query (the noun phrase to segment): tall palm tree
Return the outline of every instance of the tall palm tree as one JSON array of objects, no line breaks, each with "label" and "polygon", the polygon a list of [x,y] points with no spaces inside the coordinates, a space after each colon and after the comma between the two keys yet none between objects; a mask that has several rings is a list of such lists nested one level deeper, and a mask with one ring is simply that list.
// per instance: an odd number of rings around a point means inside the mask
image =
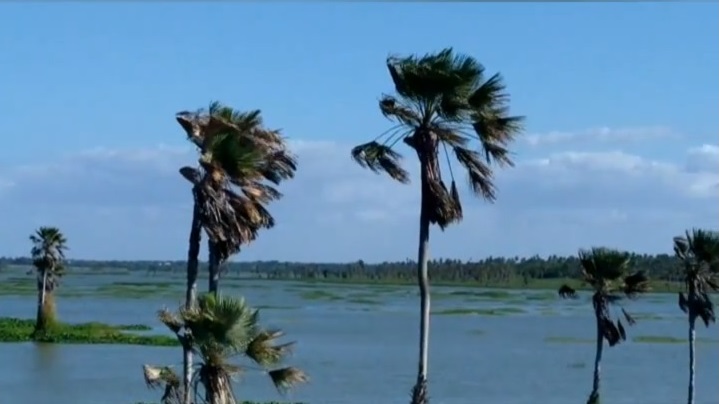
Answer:
[{"label": "tall palm tree", "polygon": [[[229,362],[230,358],[238,355],[243,356],[258,365],[261,371],[269,375],[272,382],[279,391],[283,392],[297,385],[308,381],[307,375],[302,371],[293,367],[276,368],[291,351],[293,343],[276,344],[275,341],[284,334],[280,330],[266,330],[260,327],[258,311],[248,307],[244,300],[208,294],[199,297],[197,306],[190,309],[182,307],[177,314],[164,309],[159,312],[159,318],[181,341],[187,339],[194,352],[198,355],[201,361],[195,368],[196,382],[193,389],[196,401],[212,404],[235,404],[237,400],[232,385],[232,377],[253,367],[241,366]],[[162,401],[166,404],[176,404],[181,396],[179,379],[169,367],[159,367],[144,365],[145,381],[151,387],[163,387],[165,391]],[[204,398],[200,393],[200,385],[204,391]]]},{"label": "tall palm tree", "polygon": [[674,253],[681,260],[686,294],[679,292],[679,305],[681,310],[688,315],[689,331],[688,337],[689,341],[689,367],[688,404],[693,404],[695,400],[695,341],[696,337],[695,326],[697,318],[701,319],[708,328],[710,322],[715,322],[714,304],[708,293],[712,291],[719,291],[719,232],[696,229],[686,232],[685,237],[674,237]]},{"label": "tall palm tree", "polygon": [[59,278],[63,275],[65,254],[67,247],[67,240],[57,227],[41,227],[28,237],[32,243],[31,256],[36,269],[37,279],[38,297],[35,333],[44,333],[56,322],[53,292],[59,284]]},{"label": "tall palm tree", "polygon": [[264,128],[260,111],[240,112],[213,101],[208,109],[195,112],[181,112],[175,117],[185,130],[189,139],[197,146],[200,155],[198,168],[182,167],[179,172],[193,184],[193,194],[195,205],[190,246],[190,253],[194,254],[193,264],[199,250],[200,239],[197,223],[204,229],[208,236],[209,291],[216,294],[219,287],[220,265],[239,250],[241,246],[254,240],[261,229],[274,227],[274,219],[264,205],[282,197],[281,193],[273,186],[293,177],[296,170],[296,160],[287,147],[285,140],[278,131]]},{"label": "tall palm tree", "polygon": [[[264,181],[276,184],[293,176],[296,169],[296,163],[279,132],[263,128],[260,111],[239,112],[214,101],[207,110],[177,113],[176,118],[185,131],[189,139],[197,146],[200,157],[198,167],[182,167],[179,172],[192,184],[193,202],[193,213],[189,238],[187,269],[186,309],[192,307],[195,301],[201,240],[203,227],[208,235],[209,263],[209,291],[216,294],[219,289],[220,265],[233,254],[238,252],[241,245],[252,242],[261,228],[271,228],[274,224],[274,219],[263,205],[280,198],[282,194]],[[188,346],[184,348],[184,391],[188,393],[191,382],[192,353]],[[184,404],[189,404],[191,400],[189,393],[185,397]]]},{"label": "tall palm tree", "polygon": [[[613,321],[610,306],[618,304],[623,297],[635,298],[636,296],[649,290],[649,280],[642,271],[632,273],[630,266],[630,257],[628,253],[611,249],[595,247],[589,250],[580,250],[578,255],[582,271],[582,280],[593,289],[592,301],[596,323],[596,347],[592,389],[587,404],[599,404],[600,397],[601,363],[603,353],[604,341],[611,347],[626,339],[626,331],[620,319]],[[563,285],[559,290],[560,297],[568,298],[576,298],[576,291],[567,285]],[[621,307],[621,312],[629,325],[633,325],[636,321]]]},{"label": "tall palm tree", "polygon": [[[409,183],[409,175],[400,165],[401,156],[393,147],[401,140],[416,152],[420,165],[421,201],[419,224],[419,239],[417,275],[421,298],[421,310],[418,375],[412,394],[412,404],[428,403],[427,387],[430,298],[428,272],[430,224],[436,224],[442,229],[462,219],[462,209],[449,158],[448,148],[468,174],[470,187],[480,197],[490,202],[495,200],[496,192],[491,164],[495,163],[500,167],[513,165],[507,145],[521,132],[523,118],[509,115],[508,105],[509,97],[499,73],[487,78],[483,66],[472,57],[454,53],[452,48],[423,56],[389,57],[386,63],[395,87],[394,95],[383,95],[379,103],[380,110],[384,116],[395,122],[394,126],[371,142],[353,148],[352,157],[362,166],[376,172],[384,171],[400,183]],[[440,158],[441,150],[445,155],[452,183],[448,190],[442,177]]]}]

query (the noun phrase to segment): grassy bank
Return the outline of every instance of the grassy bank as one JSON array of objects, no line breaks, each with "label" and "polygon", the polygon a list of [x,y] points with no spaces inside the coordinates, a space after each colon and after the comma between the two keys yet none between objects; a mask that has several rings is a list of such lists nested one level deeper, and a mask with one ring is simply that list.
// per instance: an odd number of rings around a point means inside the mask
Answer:
[{"label": "grassy bank", "polygon": [[174,337],[157,335],[140,335],[132,333],[139,331],[150,331],[150,327],[143,325],[110,325],[97,322],[77,324],[69,324],[59,323],[55,325],[47,332],[40,335],[33,335],[35,324],[33,320],[12,318],[0,318],[0,342],[7,343],[30,342],[79,344],[113,344],[159,346],[177,346],[178,342]]}]

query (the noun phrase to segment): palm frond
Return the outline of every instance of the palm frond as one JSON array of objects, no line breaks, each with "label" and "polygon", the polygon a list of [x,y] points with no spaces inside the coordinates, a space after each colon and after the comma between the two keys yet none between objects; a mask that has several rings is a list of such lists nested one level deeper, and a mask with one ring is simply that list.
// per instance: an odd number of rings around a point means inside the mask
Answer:
[{"label": "palm frond", "polygon": [[581,266],[591,279],[597,280],[602,282],[618,280],[627,273],[630,261],[630,257],[628,253],[603,247],[595,247],[588,250],[583,249],[579,251],[578,255]]},{"label": "palm frond", "polygon": [[261,331],[255,335],[251,342],[247,346],[245,350],[245,355],[261,366],[271,366],[281,361],[285,356],[291,352],[294,342],[275,345],[274,342],[285,334],[279,330],[270,330],[268,331]]},{"label": "palm frond", "polygon": [[383,171],[387,173],[390,177],[402,183],[409,183],[409,173],[401,167],[400,162],[402,156],[387,146],[382,145],[375,141],[372,141],[353,148],[351,154],[353,159],[361,166],[369,169],[376,173]]},{"label": "palm frond", "polygon": [[270,371],[268,373],[274,385],[279,392],[284,394],[284,393],[300,384],[303,384],[309,382],[309,377],[306,373],[299,369],[294,367],[287,367]]},{"label": "palm frond", "polygon": [[623,290],[626,295],[630,297],[634,297],[638,294],[650,291],[649,280],[644,271],[639,271],[635,273],[625,277]]},{"label": "palm frond", "polygon": [[144,380],[148,388],[154,389],[157,388],[163,388],[168,385],[179,387],[180,383],[180,379],[169,366],[159,367],[146,364],[143,367],[143,372]]},{"label": "palm frond", "polygon": [[491,168],[483,162],[477,152],[461,147],[454,147],[453,150],[458,161],[467,171],[470,186],[473,192],[482,197],[486,200],[491,202],[496,199],[496,189],[493,180],[493,174]]},{"label": "palm frond", "polygon": [[184,322],[181,317],[170,311],[166,308],[162,308],[164,309],[159,310],[157,314],[160,321],[171,330],[174,334],[178,334],[181,330],[184,325]]}]

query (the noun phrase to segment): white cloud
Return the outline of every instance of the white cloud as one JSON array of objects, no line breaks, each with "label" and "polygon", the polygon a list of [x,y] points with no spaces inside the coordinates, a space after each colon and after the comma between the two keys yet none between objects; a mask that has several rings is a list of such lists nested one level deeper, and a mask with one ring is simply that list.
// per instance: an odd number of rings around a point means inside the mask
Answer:
[{"label": "white cloud", "polygon": [[[691,226],[715,227],[719,214],[719,147],[701,145],[684,151],[676,161],[633,154],[619,148],[602,152],[588,146],[570,151],[551,151],[519,161],[514,169],[498,172],[499,201],[491,206],[464,193],[465,221],[443,233],[433,230],[432,255],[466,258],[493,255],[567,254],[591,245],[607,245],[642,251],[668,250],[672,236]],[[69,235],[73,256],[96,258],[182,258],[185,254],[191,199],[189,185],[176,171],[180,166],[195,163],[192,147],[159,146],[133,150],[94,149],[66,156],[54,161],[0,169],[0,207],[3,211],[5,232],[0,233],[0,255],[20,255],[28,249],[26,237],[38,225],[58,225]],[[418,184],[402,185],[358,167],[349,157],[350,143],[291,141],[300,163],[297,178],[280,186],[286,197],[270,207],[278,222],[275,228],[262,234],[256,243],[243,250],[240,258],[321,261],[404,259],[415,255],[419,193]],[[406,162],[412,173],[416,173],[415,157],[405,148]],[[612,133],[641,133],[621,130]]]},{"label": "white cloud", "polygon": [[557,131],[541,134],[529,134],[523,137],[522,141],[531,146],[544,146],[562,143],[573,143],[577,144],[584,143],[593,143],[597,142],[612,143],[645,142],[644,141],[677,138],[680,136],[669,128],[658,126],[650,126],[646,127],[638,127],[614,129],[605,127],[593,128],[586,130],[574,132],[565,132]]}]

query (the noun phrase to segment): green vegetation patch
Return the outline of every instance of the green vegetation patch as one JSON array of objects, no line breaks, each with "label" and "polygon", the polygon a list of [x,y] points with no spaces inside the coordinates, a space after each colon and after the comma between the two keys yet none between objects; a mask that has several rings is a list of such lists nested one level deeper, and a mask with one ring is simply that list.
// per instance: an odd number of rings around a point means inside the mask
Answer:
[{"label": "green vegetation patch", "polygon": [[[681,338],[665,336],[637,336],[632,339],[633,341],[638,343],[659,344],[687,344],[688,342],[687,338]],[[706,344],[715,344],[719,343],[719,340],[714,339],[702,338],[697,338],[696,341],[697,343]]]},{"label": "green vegetation patch", "polygon": [[256,309],[261,310],[269,309],[267,310],[291,310],[299,308],[295,306],[269,305],[258,305],[253,307]]},{"label": "green vegetation patch", "polygon": [[519,308],[509,307],[501,307],[503,308],[481,309],[462,309],[464,308],[446,309],[432,311],[432,315],[469,315],[492,316],[500,316],[507,315],[524,313],[524,310]]},{"label": "green vegetation patch", "polygon": [[545,338],[545,342],[551,343],[574,344],[596,343],[595,339],[579,338],[574,337],[556,336],[552,336]]},{"label": "green vegetation patch", "polygon": [[0,342],[6,343],[25,342],[31,342],[85,344],[116,344],[162,346],[175,346],[179,344],[175,337],[156,335],[138,335],[130,333],[134,331],[148,331],[153,328],[141,324],[123,325],[111,325],[95,322],[76,324],[66,324],[60,323],[54,326],[47,332],[40,335],[34,335],[35,321],[27,319],[0,318]]},{"label": "green vegetation patch", "polygon": [[144,298],[166,294],[173,292],[175,287],[180,284],[170,282],[114,282],[109,284],[101,285],[94,291],[102,296],[108,297],[125,298]]},{"label": "green vegetation patch", "polygon": [[350,298],[346,300],[349,303],[353,304],[372,305],[377,305],[381,304],[381,302],[376,300],[365,298],[357,297],[353,297],[355,298]]},{"label": "green vegetation patch", "polygon": [[0,281],[0,295],[10,296],[15,295],[31,295],[37,293],[37,288],[35,278],[27,276],[29,277],[9,277]]},{"label": "green vegetation patch", "polygon": [[496,300],[509,300],[515,298],[515,295],[505,290],[497,290],[475,291],[460,290],[450,292],[450,295],[457,296],[462,296],[469,297],[477,299]]},{"label": "green vegetation patch", "polygon": [[341,300],[342,297],[331,292],[324,290],[312,290],[310,291],[305,291],[300,293],[300,298],[307,300]]},{"label": "green vegetation patch", "polygon": [[660,320],[664,319],[664,317],[660,315],[653,313],[631,313],[632,317],[639,321],[641,320],[645,321]]}]

